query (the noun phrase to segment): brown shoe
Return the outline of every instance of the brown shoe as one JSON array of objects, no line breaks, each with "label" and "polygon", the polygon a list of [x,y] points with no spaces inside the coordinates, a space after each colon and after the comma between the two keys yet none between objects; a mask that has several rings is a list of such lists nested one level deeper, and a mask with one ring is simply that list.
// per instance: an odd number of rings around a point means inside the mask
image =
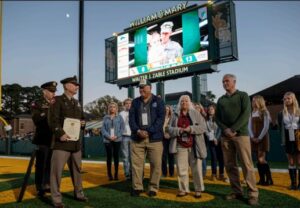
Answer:
[{"label": "brown shoe", "polygon": [[196,191],[194,197],[197,198],[201,198],[201,192],[200,191]]},{"label": "brown shoe", "polygon": [[216,175],[213,174],[211,177],[211,181],[216,181],[217,180]]},{"label": "brown shoe", "polygon": [[64,208],[65,207],[63,203],[58,203],[53,206],[56,208]]},{"label": "brown shoe", "polygon": [[148,194],[149,197],[153,197],[157,196],[157,193],[154,191],[149,191]]},{"label": "brown shoe", "polygon": [[74,197],[75,200],[83,202],[88,202],[88,198],[84,196],[80,197]]},{"label": "brown shoe", "polygon": [[49,193],[51,192],[50,187],[50,185],[49,184],[45,184],[43,188],[44,192]]},{"label": "brown shoe", "polygon": [[224,198],[227,200],[231,200],[238,199],[240,200],[243,199],[243,195],[242,194],[232,193],[228,195]]},{"label": "brown shoe", "polygon": [[225,182],[229,182],[228,178],[225,177],[224,174],[220,174],[218,180]]},{"label": "brown shoe", "polygon": [[179,197],[183,197],[187,195],[187,193],[182,191],[178,192],[176,196]]},{"label": "brown shoe", "polygon": [[259,205],[258,200],[258,198],[256,197],[249,197],[248,202],[249,205],[252,206],[258,206]]}]

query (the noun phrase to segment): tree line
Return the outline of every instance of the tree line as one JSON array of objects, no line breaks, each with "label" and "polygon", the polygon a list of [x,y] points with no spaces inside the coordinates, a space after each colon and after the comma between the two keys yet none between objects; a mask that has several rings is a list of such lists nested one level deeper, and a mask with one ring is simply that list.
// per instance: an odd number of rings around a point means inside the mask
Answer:
[{"label": "tree line", "polygon": [[17,84],[5,84],[7,85],[2,85],[2,106],[1,115],[8,120],[12,119],[16,116],[20,114],[30,114],[31,110],[31,104],[42,97],[42,92],[38,86],[28,87],[22,87],[21,85]]},{"label": "tree line", "polygon": [[[42,91],[40,87],[36,86],[28,87],[24,87],[18,84],[14,83],[15,84],[8,84],[2,85],[2,109],[0,113],[6,120],[11,120],[18,115],[23,114],[31,114],[31,106],[33,102],[39,101],[42,97]],[[84,108],[85,113],[90,114],[95,118],[100,119],[106,114],[108,110],[108,106],[110,102],[117,102],[120,110],[122,106],[122,102],[115,97],[114,96],[106,95],[95,100],[85,105]]]},{"label": "tree line", "polygon": [[[28,87],[24,87],[18,84],[7,84],[2,86],[2,110],[0,113],[3,117],[9,120],[13,119],[16,116],[20,114],[31,114],[31,106],[33,102],[37,101],[42,98],[42,90],[37,86]],[[102,119],[106,115],[108,110],[108,106],[110,102],[116,102],[119,107],[119,111],[122,110],[122,102],[114,96],[106,95],[86,104],[83,108],[86,114],[91,115],[95,119]],[[206,99],[213,102],[216,96],[209,90],[206,94]]]}]

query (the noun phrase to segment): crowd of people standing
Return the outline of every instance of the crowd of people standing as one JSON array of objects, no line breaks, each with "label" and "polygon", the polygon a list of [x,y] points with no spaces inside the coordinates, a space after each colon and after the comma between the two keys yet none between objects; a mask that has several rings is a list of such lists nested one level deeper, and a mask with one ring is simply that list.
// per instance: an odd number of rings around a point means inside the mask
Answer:
[{"label": "crowd of people standing", "polygon": [[[150,177],[147,193],[149,197],[154,197],[158,194],[161,177],[173,177],[177,174],[178,186],[177,197],[183,197],[189,194],[189,167],[191,169],[195,198],[201,198],[202,193],[205,189],[204,181],[206,174],[206,160],[209,150],[211,161],[211,181],[219,180],[230,183],[232,193],[225,196],[225,200],[244,199],[244,194],[241,184],[237,158],[239,158],[245,182],[247,186],[248,205],[259,205],[257,184],[266,186],[273,185],[273,180],[267,157],[270,147],[270,137],[268,133],[271,118],[263,97],[258,95],[253,97],[251,102],[246,92],[240,91],[236,88],[236,77],[232,74],[225,74],[222,81],[226,93],[219,98],[217,104],[211,104],[205,109],[199,104],[193,103],[188,95],[182,95],[179,99],[176,110],[166,104],[161,97],[153,94],[151,81],[142,79],[138,85],[140,96],[134,99],[124,99],[123,108],[119,113],[118,104],[114,102],[109,103],[107,114],[103,119],[101,131],[106,153],[107,180],[119,180],[119,153],[122,153],[125,178],[132,182],[131,196],[138,197],[144,190],[144,165],[147,158],[150,164]],[[45,193],[50,191],[54,207],[64,207],[60,190],[61,177],[64,165],[68,164],[74,187],[74,199],[85,202],[89,200],[83,193],[81,174],[81,144],[85,123],[82,109],[80,103],[74,97],[80,86],[75,76],[61,80],[65,92],[60,96],[54,97],[57,83],[53,81],[41,85],[43,92],[42,101],[33,103],[32,108],[32,114],[36,129],[34,142],[37,146],[37,153],[35,182],[39,197],[43,197]],[[299,124],[300,112],[298,102],[294,93],[288,91],[283,98],[283,109],[278,115],[278,123],[284,148],[288,159],[291,184],[290,190],[300,190],[300,135]],[[79,122],[79,138],[74,138],[67,134],[65,128],[66,118],[74,119]],[[255,155],[259,178],[257,183],[251,154]],[[114,162],[114,172],[112,172],[112,158]],[[297,177],[297,164],[298,166],[298,180]]]}]

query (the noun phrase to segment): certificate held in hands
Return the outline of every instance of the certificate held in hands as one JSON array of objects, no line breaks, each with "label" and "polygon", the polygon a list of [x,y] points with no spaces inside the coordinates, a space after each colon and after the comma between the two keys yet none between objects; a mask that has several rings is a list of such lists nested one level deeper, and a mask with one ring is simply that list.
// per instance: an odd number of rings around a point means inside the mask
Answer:
[{"label": "certificate held in hands", "polygon": [[67,140],[70,141],[77,141],[79,140],[81,125],[81,123],[79,119],[67,118],[65,118],[63,128],[64,132],[71,138]]}]

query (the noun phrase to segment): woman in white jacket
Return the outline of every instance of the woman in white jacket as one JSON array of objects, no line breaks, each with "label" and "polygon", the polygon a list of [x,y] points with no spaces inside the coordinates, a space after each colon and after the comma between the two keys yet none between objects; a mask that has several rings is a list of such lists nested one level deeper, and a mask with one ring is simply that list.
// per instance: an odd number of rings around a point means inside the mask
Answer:
[{"label": "woman in white jacket", "polygon": [[190,165],[192,172],[195,193],[194,198],[201,198],[201,192],[204,191],[204,186],[202,172],[202,159],[206,158],[207,154],[204,138],[204,134],[206,127],[205,121],[203,117],[199,112],[194,109],[191,101],[189,95],[182,95],[179,100],[178,106],[176,111],[168,128],[171,137],[170,146],[170,153],[175,153],[178,179],[179,191],[177,195],[178,197],[182,197],[187,195],[190,191],[189,186],[189,165]]}]

